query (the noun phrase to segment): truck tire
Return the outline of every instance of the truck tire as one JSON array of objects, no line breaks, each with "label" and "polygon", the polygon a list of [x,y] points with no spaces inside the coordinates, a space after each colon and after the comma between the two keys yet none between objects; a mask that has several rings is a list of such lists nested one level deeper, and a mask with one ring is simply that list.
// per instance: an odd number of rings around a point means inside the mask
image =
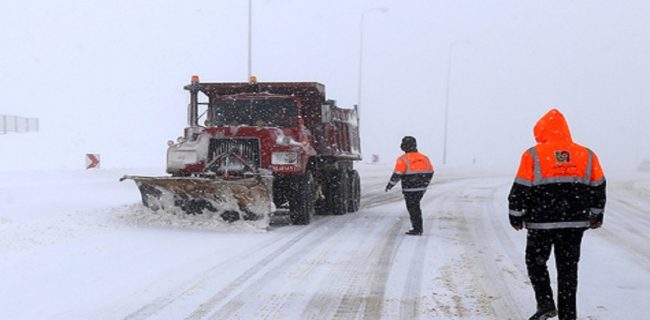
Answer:
[{"label": "truck tire", "polygon": [[360,178],[359,173],[355,170],[350,170],[349,173],[349,194],[350,196],[348,200],[348,206],[347,208],[348,212],[358,212],[360,205],[360,197],[361,193],[360,182]]},{"label": "truck tire", "polygon": [[307,225],[310,223],[315,211],[314,204],[314,191],[315,185],[313,175],[308,170],[304,175],[296,179],[291,189],[295,192],[290,196],[289,204],[290,210],[290,219],[293,225]]},{"label": "truck tire", "polygon": [[350,186],[347,171],[343,170],[333,172],[332,179],[330,180],[329,187],[330,191],[328,195],[329,199],[328,204],[332,214],[335,215],[342,215],[348,212],[349,195],[350,191]]}]

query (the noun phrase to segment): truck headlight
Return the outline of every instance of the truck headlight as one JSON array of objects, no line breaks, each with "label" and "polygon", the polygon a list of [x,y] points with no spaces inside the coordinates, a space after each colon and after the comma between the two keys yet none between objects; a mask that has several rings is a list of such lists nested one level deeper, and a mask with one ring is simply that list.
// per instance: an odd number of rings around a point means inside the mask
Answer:
[{"label": "truck headlight", "polygon": [[198,162],[197,152],[193,150],[176,150],[174,151],[170,151],[168,157],[168,164],[172,165],[172,166],[176,165],[176,166],[180,165],[193,164]]},{"label": "truck headlight", "polygon": [[273,152],[272,155],[272,164],[275,165],[290,165],[297,164],[298,162],[298,156],[297,152]]}]

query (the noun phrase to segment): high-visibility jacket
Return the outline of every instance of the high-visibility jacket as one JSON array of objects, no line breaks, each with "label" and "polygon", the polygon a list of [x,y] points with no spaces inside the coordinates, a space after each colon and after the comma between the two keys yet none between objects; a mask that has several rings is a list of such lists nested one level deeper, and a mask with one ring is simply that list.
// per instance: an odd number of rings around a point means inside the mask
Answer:
[{"label": "high-visibility jacket", "polygon": [[572,142],[569,128],[563,115],[558,110],[552,109],[538,121],[534,129],[537,145],[527,150],[523,153],[518,171],[509,196],[509,216],[511,223],[524,223],[528,229],[587,228],[593,220],[602,222],[606,197],[605,191],[606,181],[597,156],[592,150]]},{"label": "high-visibility jacket", "polygon": [[425,191],[427,188],[431,180],[434,173],[434,168],[427,156],[416,151],[412,152],[407,152],[397,158],[393,174],[388,184],[392,187],[401,180],[403,192],[412,192]]}]

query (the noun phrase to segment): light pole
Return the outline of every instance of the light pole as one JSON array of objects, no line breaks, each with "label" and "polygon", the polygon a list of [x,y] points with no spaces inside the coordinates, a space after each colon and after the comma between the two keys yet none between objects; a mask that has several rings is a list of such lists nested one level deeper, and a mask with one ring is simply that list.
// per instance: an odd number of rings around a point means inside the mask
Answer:
[{"label": "light pole", "polygon": [[444,115],[444,121],[443,160],[443,165],[446,165],[447,156],[448,124],[449,101],[450,99],[451,76],[452,66],[452,56],[454,47],[459,44],[472,44],[468,41],[455,41],[450,43],[448,53],[447,83],[446,88],[445,104]]},{"label": "light pole", "polygon": [[360,25],[360,31],[359,52],[359,56],[358,87],[358,97],[357,106],[359,111],[361,109],[362,89],[362,82],[363,60],[363,51],[364,29],[364,23],[366,14],[373,12],[379,12],[384,13],[388,12],[388,8],[372,8],[366,10],[361,14]]},{"label": "light pole", "polygon": [[246,81],[251,81],[252,75],[252,0],[249,0],[248,21],[248,80]]}]

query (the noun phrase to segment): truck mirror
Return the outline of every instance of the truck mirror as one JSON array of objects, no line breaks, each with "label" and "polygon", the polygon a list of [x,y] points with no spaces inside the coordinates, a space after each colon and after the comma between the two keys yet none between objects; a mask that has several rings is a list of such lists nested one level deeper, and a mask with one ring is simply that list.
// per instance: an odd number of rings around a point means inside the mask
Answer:
[{"label": "truck mirror", "polygon": [[326,104],[323,104],[321,108],[321,121],[322,123],[326,123],[331,122],[331,120],[332,118],[330,105]]}]

